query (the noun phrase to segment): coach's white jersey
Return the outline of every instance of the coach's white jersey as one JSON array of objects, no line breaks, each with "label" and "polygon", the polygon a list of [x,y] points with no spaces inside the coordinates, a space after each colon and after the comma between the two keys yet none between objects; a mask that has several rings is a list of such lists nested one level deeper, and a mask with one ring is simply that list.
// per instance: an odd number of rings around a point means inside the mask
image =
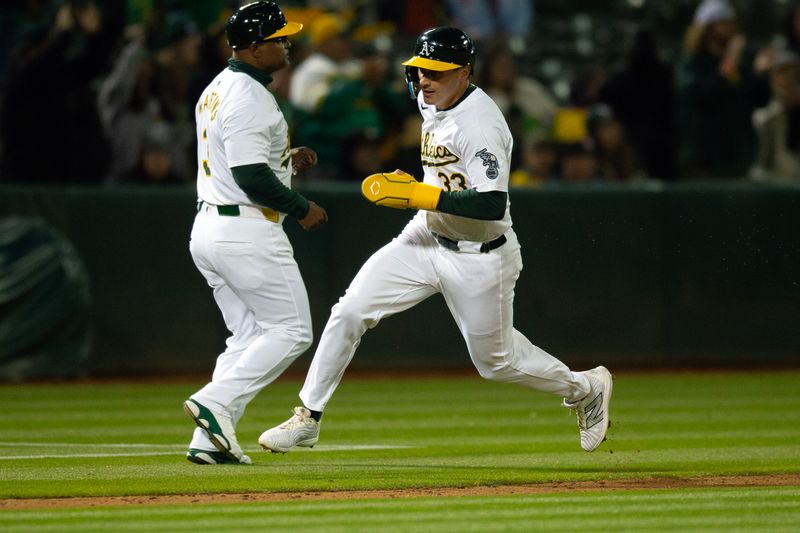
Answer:
[{"label": "coach's white jersey", "polygon": [[216,205],[254,205],[233,179],[231,167],[266,162],[278,178],[287,187],[291,187],[291,164],[288,126],[274,97],[265,86],[247,74],[226,68],[206,88],[198,101],[195,112],[197,128],[198,162],[197,189],[199,200]]},{"label": "coach's white jersey", "polygon": [[[507,192],[508,188],[513,140],[503,114],[491,98],[482,90],[477,87],[453,108],[441,111],[424,103],[422,92],[418,95],[418,104],[423,120],[421,132],[421,156],[424,173],[424,183],[437,186],[447,191],[475,189],[479,192],[498,191]],[[510,206],[509,202],[503,219],[495,221],[480,220],[432,211],[424,211],[429,230],[455,240],[463,240],[488,242],[502,235],[511,227]]]}]

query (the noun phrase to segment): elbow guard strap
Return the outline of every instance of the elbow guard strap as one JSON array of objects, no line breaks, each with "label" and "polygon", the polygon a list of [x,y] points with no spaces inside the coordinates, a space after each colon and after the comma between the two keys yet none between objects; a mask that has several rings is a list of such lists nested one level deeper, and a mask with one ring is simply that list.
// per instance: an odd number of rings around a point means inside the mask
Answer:
[{"label": "elbow guard strap", "polygon": [[371,202],[377,205],[401,209],[411,208],[429,210],[435,210],[438,204],[442,189],[434,186],[418,182],[410,174],[388,173],[379,173],[368,176],[362,183],[361,191],[364,197]]}]

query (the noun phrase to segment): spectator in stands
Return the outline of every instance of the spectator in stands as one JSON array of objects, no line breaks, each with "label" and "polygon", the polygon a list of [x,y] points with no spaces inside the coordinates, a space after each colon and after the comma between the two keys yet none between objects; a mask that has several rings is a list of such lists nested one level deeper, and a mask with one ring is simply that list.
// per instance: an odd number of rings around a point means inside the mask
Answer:
[{"label": "spectator in stands", "polygon": [[[346,139],[358,131],[369,131],[370,135],[378,137],[383,145],[387,134],[397,135],[404,115],[409,111],[410,101],[404,92],[405,88],[394,82],[390,75],[388,59],[384,53],[365,43],[353,45],[358,68],[350,75],[341,74],[326,80],[324,93],[320,93],[313,109],[304,113],[297,110],[295,143],[302,143],[314,149],[319,157],[318,170],[311,175],[311,179],[329,179],[362,180],[365,176],[353,175],[346,169],[340,168],[342,147]],[[290,95],[295,95],[295,87],[304,76],[299,75],[305,61],[297,70],[292,80]],[[306,62],[315,60],[311,55]]]},{"label": "spectator in stands", "polygon": [[561,146],[560,155],[560,172],[558,176],[558,180],[564,183],[579,183],[598,182],[601,178],[598,168],[598,164],[593,141],[588,138],[580,142],[566,144]]},{"label": "spectator in stands", "polygon": [[[294,67],[289,87],[289,102],[294,109],[294,143],[311,147],[318,153],[318,165],[307,173],[306,177],[312,179],[324,179],[333,178],[339,161],[339,144],[345,133],[331,131],[336,124],[325,124],[324,113],[335,112],[340,116],[347,110],[331,108],[332,100],[327,100],[335,84],[342,84],[357,77],[359,73],[359,65],[352,57],[352,43],[349,24],[342,16],[330,13],[324,13],[311,20],[308,31],[308,43],[311,50],[309,55]],[[327,108],[322,108],[328,102]]]},{"label": "spectator in stands", "polygon": [[784,18],[783,35],[785,48],[793,52],[798,55],[800,55],[800,3],[795,3],[789,10],[785,19]]},{"label": "spectator in stands", "polygon": [[[126,182],[139,169],[144,146],[151,129],[166,131],[165,138],[169,139],[170,164],[171,172],[185,182],[192,182],[195,176],[194,161],[194,96],[191,90],[191,82],[199,62],[200,37],[195,24],[182,13],[175,12],[166,14],[163,27],[151,28],[152,35],[146,35],[141,29],[128,31],[130,38],[116,59],[113,70],[100,86],[98,104],[105,129],[112,142],[113,156],[112,165],[105,182],[110,184]],[[148,45],[148,41],[153,43],[154,52]]]},{"label": "spectator in stands", "polygon": [[0,86],[5,78],[15,47],[22,41],[34,26],[47,25],[49,20],[50,12],[50,6],[45,2],[24,2],[18,1],[16,6],[5,6],[0,9]]},{"label": "spectator in stands", "polygon": [[90,0],[82,3],[64,3],[55,11],[55,16],[46,27],[33,27],[14,52],[7,75],[7,84],[3,97],[0,130],[4,151],[2,174],[6,180],[19,182],[82,183],[100,183],[107,171],[109,160],[109,148],[99,119],[91,81],[101,75],[108,62],[102,14],[96,3]]},{"label": "spectator in stands", "polygon": [[131,184],[186,184],[186,178],[175,173],[173,161],[175,156],[170,143],[171,128],[158,128],[159,124],[153,124],[146,132],[136,159],[136,164],[121,181]]},{"label": "spectator in stands", "polygon": [[[496,103],[506,118],[514,140],[521,146],[527,140],[538,139],[550,135],[557,106],[556,100],[542,84],[531,78],[518,75],[516,67],[516,60],[511,51],[504,43],[498,42],[488,47],[483,56],[482,69],[476,71],[480,80],[478,84]],[[517,166],[520,156],[520,149],[515,147],[512,157],[512,167]]]},{"label": "spectator in stands", "polygon": [[599,92],[599,100],[610,105],[614,114],[624,126],[628,141],[634,150],[637,160],[641,162],[648,176],[665,180],[675,178],[675,123],[674,118],[675,100],[672,67],[660,58],[653,32],[647,28],[636,31],[628,48],[623,69],[613,74]]},{"label": "spectator in stands", "polygon": [[290,102],[297,109],[307,113],[314,113],[330,91],[332,82],[355,75],[358,69],[352,59],[352,45],[347,21],[340,15],[326,13],[317,17],[312,21],[308,30],[308,40],[312,50],[311,54],[295,67],[290,88]]},{"label": "spectator in stands", "polygon": [[593,105],[588,111],[587,120],[587,128],[595,149],[599,174],[604,181],[627,181],[642,174],[635,167],[635,159],[633,151],[627,141],[623,124],[614,115],[610,106],[601,103]]},{"label": "spectator in stands", "polygon": [[368,176],[385,170],[383,166],[382,147],[381,138],[372,130],[357,130],[343,139],[341,146],[339,171],[337,175],[342,180],[362,180]]},{"label": "spectator in stands", "polygon": [[695,11],[693,22],[686,32],[683,57],[677,71],[679,161],[681,178],[739,178],[745,176],[755,157],[756,139],[751,120],[752,112],[758,104],[758,82],[755,78],[749,56],[745,53],[746,37],[738,31],[735,12],[727,0],[704,0]]},{"label": "spectator in stands", "polygon": [[[163,26],[154,44],[154,82],[156,92],[163,107],[162,111],[167,120],[175,126],[175,136],[172,142],[178,145],[189,154],[189,160],[193,162],[195,155],[195,116],[194,109],[197,95],[193,91],[192,83],[200,65],[200,47],[202,40],[197,24],[184,12],[179,10],[167,13]],[[190,164],[191,169],[189,173],[193,181],[194,175],[194,165]],[[184,171],[180,168],[180,173],[184,176]]]},{"label": "spectator in stands", "polygon": [[447,0],[447,4],[452,15],[453,25],[462,29],[476,41],[481,41],[500,36],[516,52],[522,52],[525,47],[525,41],[530,33],[534,15],[534,2],[530,0],[471,0],[467,2],[460,0]]},{"label": "spectator in stands", "polygon": [[579,69],[574,80],[570,85],[568,102],[571,106],[584,107],[590,106],[600,101],[601,91],[607,84],[609,77],[609,73],[606,67],[600,64],[591,64]]},{"label": "spectator in stands", "polygon": [[510,185],[514,187],[537,187],[550,180],[555,179],[558,162],[557,144],[552,141],[545,139],[524,142],[521,157],[521,165],[510,174]]},{"label": "spectator in stands", "polygon": [[751,170],[752,179],[780,182],[800,182],[800,56],[789,50],[783,50],[778,52],[773,63],[771,74],[772,99],[767,106],[756,110],[753,115],[753,121],[758,137],[758,155],[756,163]]},{"label": "spectator in stands", "polygon": [[375,20],[385,21],[391,23],[401,33],[409,35],[416,35],[432,27],[443,25],[441,16],[445,9],[443,5],[446,0],[405,0],[401,2],[394,0],[374,0],[370,3],[365,2],[360,6],[361,10],[365,7],[373,10]]}]

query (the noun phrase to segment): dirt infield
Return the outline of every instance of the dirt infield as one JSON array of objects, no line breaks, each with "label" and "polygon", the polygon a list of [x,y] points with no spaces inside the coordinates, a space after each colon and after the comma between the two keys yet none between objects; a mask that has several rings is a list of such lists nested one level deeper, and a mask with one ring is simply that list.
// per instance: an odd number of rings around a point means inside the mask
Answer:
[{"label": "dirt infield", "polygon": [[0,499],[0,510],[19,510],[49,508],[70,508],[138,505],[175,505],[219,503],[264,502],[279,502],[299,500],[347,500],[352,499],[469,496],[489,496],[561,493],[571,491],[615,491],[641,489],[660,489],[737,487],[800,486],[800,474],[781,474],[775,475],[632,479],[514,485],[382,490],[265,493],[125,496],[24,499]]}]

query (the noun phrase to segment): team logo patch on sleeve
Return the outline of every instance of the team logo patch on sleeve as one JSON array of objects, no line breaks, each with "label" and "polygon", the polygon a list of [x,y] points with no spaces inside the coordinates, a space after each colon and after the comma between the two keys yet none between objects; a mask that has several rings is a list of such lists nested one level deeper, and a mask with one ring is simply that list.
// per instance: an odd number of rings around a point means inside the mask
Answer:
[{"label": "team logo patch on sleeve", "polygon": [[499,174],[499,164],[496,156],[488,151],[486,148],[479,150],[475,155],[482,160],[483,165],[487,167],[486,174],[487,178],[492,179],[496,179]]}]

